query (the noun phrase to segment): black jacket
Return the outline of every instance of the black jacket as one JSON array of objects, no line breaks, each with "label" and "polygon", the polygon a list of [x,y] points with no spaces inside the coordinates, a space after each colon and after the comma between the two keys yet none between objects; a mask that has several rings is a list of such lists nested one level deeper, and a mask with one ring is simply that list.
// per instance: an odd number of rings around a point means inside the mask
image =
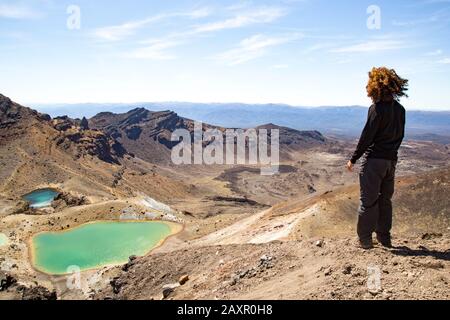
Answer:
[{"label": "black jacket", "polygon": [[372,105],[369,110],[368,119],[356,150],[351,159],[353,164],[365,154],[369,158],[377,158],[391,160],[398,160],[398,150],[403,140],[405,131],[405,110],[403,106],[395,100],[391,102],[382,102]]}]

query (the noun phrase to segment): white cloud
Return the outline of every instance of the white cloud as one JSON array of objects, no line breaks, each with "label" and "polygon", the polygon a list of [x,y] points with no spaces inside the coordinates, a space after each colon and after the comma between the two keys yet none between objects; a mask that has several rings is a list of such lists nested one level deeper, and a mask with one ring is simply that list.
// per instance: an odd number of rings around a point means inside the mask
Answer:
[{"label": "white cloud", "polygon": [[443,59],[438,61],[438,63],[445,64],[450,64],[450,58],[445,58]]},{"label": "white cloud", "polygon": [[[391,23],[395,26],[402,27],[412,27],[421,25],[426,24],[434,24],[436,23],[448,21],[449,17],[448,12],[448,8],[444,8],[442,9],[437,11],[433,13],[428,13],[425,17],[411,20],[401,21],[395,20]],[[449,3],[450,1],[450,0],[433,0],[433,3]]]},{"label": "white cloud", "polygon": [[[176,55],[171,53],[169,49],[188,43],[190,38],[206,33],[210,33],[228,29],[234,29],[259,24],[269,23],[278,19],[286,14],[285,8],[270,6],[256,7],[250,7],[249,3],[242,4],[244,5],[225,8],[233,17],[226,19],[207,23],[188,26],[185,30],[181,30],[168,34],[163,38],[144,40],[136,42],[141,46],[120,55],[123,57],[135,59],[164,60],[177,59]],[[139,30],[168,19],[176,18],[199,19],[212,15],[212,11],[208,8],[202,8],[184,13],[177,12],[156,15],[140,20],[130,21],[122,24],[103,27],[94,30],[93,35],[95,38],[106,41],[119,41],[131,36],[137,34]],[[267,48],[293,40],[292,36],[288,37],[269,38],[259,35],[242,41],[240,47],[221,54],[218,58],[223,60],[227,60],[229,65],[233,65],[245,62],[256,58],[263,55]]]},{"label": "white cloud", "polygon": [[244,1],[242,2],[237,3],[226,7],[225,9],[229,11],[234,11],[241,10],[247,8],[251,5],[251,2],[249,1]]},{"label": "white cloud", "polygon": [[119,25],[113,26],[109,26],[96,29],[93,34],[96,37],[103,40],[115,41],[120,40],[135,33],[137,29],[143,27],[148,24],[161,20],[163,16],[155,16],[150,18],[142,20],[129,22]]},{"label": "white cloud", "polygon": [[[249,8],[246,4],[242,6],[236,6],[228,10],[233,12],[234,16],[230,18],[223,20],[201,24],[195,26],[177,34],[172,34],[171,37],[186,37],[198,34],[223,30],[228,29],[234,29],[248,26],[256,24],[270,23],[287,14],[286,9],[279,7],[265,7]],[[97,28],[93,33],[94,37],[102,40],[113,41],[117,41],[133,35],[140,29],[146,26],[166,19],[175,18],[181,18],[198,19],[210,16],[213,11],[209,8],[201,8],[187,12],[180,12],[161,14],[149,17],[145,19],[126,22],[122,24]],[[243,9],[241,12],[239,9]]]},{"label": "white cloud", "polygon": [[443,51],[441,49],[437,49],[439,50],[432,51],[425,54],[427,56],[438,56],[443,54]]},{"label": "white cloud", "polygon": [[198,33],[218,31],[226,29],[233,29],[247,26],[255,24],[268,23],[272,22],[285,15],[287,10],[277,7],[262,7],[260,8],[253,9],[250,11],[240,13],[235,16],[231,18],[220,21],[205,24],[197,26],[193,31],[194,33]]},{"label": "white cloud", "polygon": [[102,40],[113,41],[117,41],[127,37],[133,35],[140,29],[148,25],[167,19],[171,18],[182,17],[192,19],[198,19],[206,17],[212,12],[207,8],[201,8],[192,11],[186,12],[178,12],[165,14],[161,14],[149,17],[145,19],[127,22],[119,25],[102,27],[94,30],[93,35],[97,38]]},{"label": "white cloud", "polygon": [[274,69],[286,69],[290,66],[286,64],[275,64],[277,65],[272,65],[271,68]]},{"label": "white cloud", "polygon": [[216,58],[221,61],[222,61],[231,66],[240,64],[259,58],[263,56],[267,53],[267,48],[274,47],[280,45],[299,39],[302,36],[298,34],[276,37],[268,37],[264,35],[259,34],[245,39],[240,42],[239,46],[235,48],[218,55]]},{"label": "white cloud", "polygon": [[210,8],[206,8],[206,7],[204,8],[200,8],[184,14],[183,13],[179,14],[176,14],[176,16],[185,16],[191,19],[198,19],[207,17],[211,15],[212,11]]},{"label": "white cloud", "polygon": [[382,40],[371,40],[357,44],[349,46],[339,48],[331,50],[331,52],[338,53],[364,53],[384,51],[401,49],[407,47],[403,41],[393,40],[386,40],[380,39]]},{"label": "white cloud", "polygon": [[[167,53],[167,49],[189,42],[189,39],[200,34],[218,31],[226,29],[231,29],[243,27],[255,24],[272,22],[286,13],[283,9],[276,7],[262,7],[250,9],[251,11],[242,12],[229,19],[200,25],[193,26],[182,31],[169,34],[160,39],[153,39],[140,41],[139,44],[146,46],[139,48],[126,55],[128,57],[146,59],[156,59],[160,60],[167,59],[175,59],[174,55]],[[136,30],[150,23],[167,18],[166,14],[161,16],[156,16],[140,21],[130,22],[120,26],[115,26],[104,28],[97,30],[97,36],[106,40],[119,40],[127,36],[134,34]],[[191,18],[196,19],[210,14],[209,10],[200,9],[189,15]],[[239,48],[242,50],[247,50],[247,59],[251,59],[250,54],[257,55],[262,54],[262,48],[257,52],[248,48]],[[271,41],[275,42],[275,38],[265,40],[264,46],[271,46]],[[281,38],[277,41],[286,41],[286,38]],[[226,54],[233,55],[232,50]],[[237,10],[240,8],[233,8]]]},{"label": "white cloud", "polygon": [[31,8],[21,5],[0,4],[0,17],[2,18],[19,19],[26,19],[35,18],[39,16],[39,13],[35,12]]},{"label": "white cloud", "polygon": [[324,51],[322,50],[328,49],[334,46],[333,44],[329,43],[317,43],[319,44],[315,44],[307,48],[302,52],[306,54],[307,54],[319,51]]},{"label": "white cloud", "polygon": [[416,26],[422,24],[431,23],[439,21],[439,17],[437,16],[432,16],[430,17],[425,19],[421,19],[406,21],[399,21],[395,20],[391,23],[395,26],[400,27],[411,27]]},{"label": "white cloud", "polygon": [[181,44],[180,42],[174,41],[154,40],[153,42],[147,41],[148,45],[144,47],[136,49],[128,54],[124,55],[129,58],[139,59],[158,60],[171,60],[176,58],[176,56],[172,54],[167,52],[166,50],[177,46]]}]

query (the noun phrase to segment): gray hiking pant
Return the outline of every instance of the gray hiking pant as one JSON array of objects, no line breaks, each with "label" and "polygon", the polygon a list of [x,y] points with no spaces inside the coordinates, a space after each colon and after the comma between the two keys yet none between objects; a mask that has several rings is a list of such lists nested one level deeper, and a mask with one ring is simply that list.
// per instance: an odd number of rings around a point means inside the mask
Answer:
[{"label": "gray hiking pant", "polygon": [[392,197],[394,193],[395,177],[395,173],[397,161],[372,158],[366,158],[362,164],[360,175],[360,199],[359,216],[357,230],[359,238],[363,242],[371,240],[373,232],[376,232],[378,237],[382,239],[390,239],[390,233],[392,226]]}]

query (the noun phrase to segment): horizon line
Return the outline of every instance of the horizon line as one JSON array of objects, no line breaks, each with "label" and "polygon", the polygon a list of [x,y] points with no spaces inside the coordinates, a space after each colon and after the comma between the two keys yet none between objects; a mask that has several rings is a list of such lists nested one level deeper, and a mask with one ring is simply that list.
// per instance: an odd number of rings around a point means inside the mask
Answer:
[{"label": "horizon line", "polygon": [[[314,106],[302,105],[297,105],[286,103],[276,103],[272,102],[262,103],[233,102],[202,102],[180,101],[139,101],[135,102],[30,102],[24,103],[25,106],[29,105],[35,107],[38,105],[49,106],[65,105],[69,106],[74,105],[130,105],[130,106],[142,104],[183,104],[212,105],[229,105],[231,104],[247,106],[282,106],[291,108],[306,109],[331,108],[369,108],[370,105],[353,104],[345,105],[318,105]],[[450,112],[450,107],[449,109],[434,107],[425,108],[413,107],[404,107],[409,111],[436,112]]]}]

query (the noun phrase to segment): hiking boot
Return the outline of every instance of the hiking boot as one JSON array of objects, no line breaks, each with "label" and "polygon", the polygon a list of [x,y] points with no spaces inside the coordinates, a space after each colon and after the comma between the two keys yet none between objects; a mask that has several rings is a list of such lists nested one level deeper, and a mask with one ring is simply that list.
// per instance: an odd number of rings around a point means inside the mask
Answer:
[{"label": "hiking boot", "polygon": [[390,237],[382,237],[377,235],[377,240],[379,243],[380,244],[384,247],[388,248],[392,248],[392,244],[391,239]]},{"label": "hiking boot", "polygon": [[365,250],[369,250],[374,248],[372,240],[371,239],[369,240],[363,240],[365,241],[359,240],[359,244],[360,248],[364,249]]}]

